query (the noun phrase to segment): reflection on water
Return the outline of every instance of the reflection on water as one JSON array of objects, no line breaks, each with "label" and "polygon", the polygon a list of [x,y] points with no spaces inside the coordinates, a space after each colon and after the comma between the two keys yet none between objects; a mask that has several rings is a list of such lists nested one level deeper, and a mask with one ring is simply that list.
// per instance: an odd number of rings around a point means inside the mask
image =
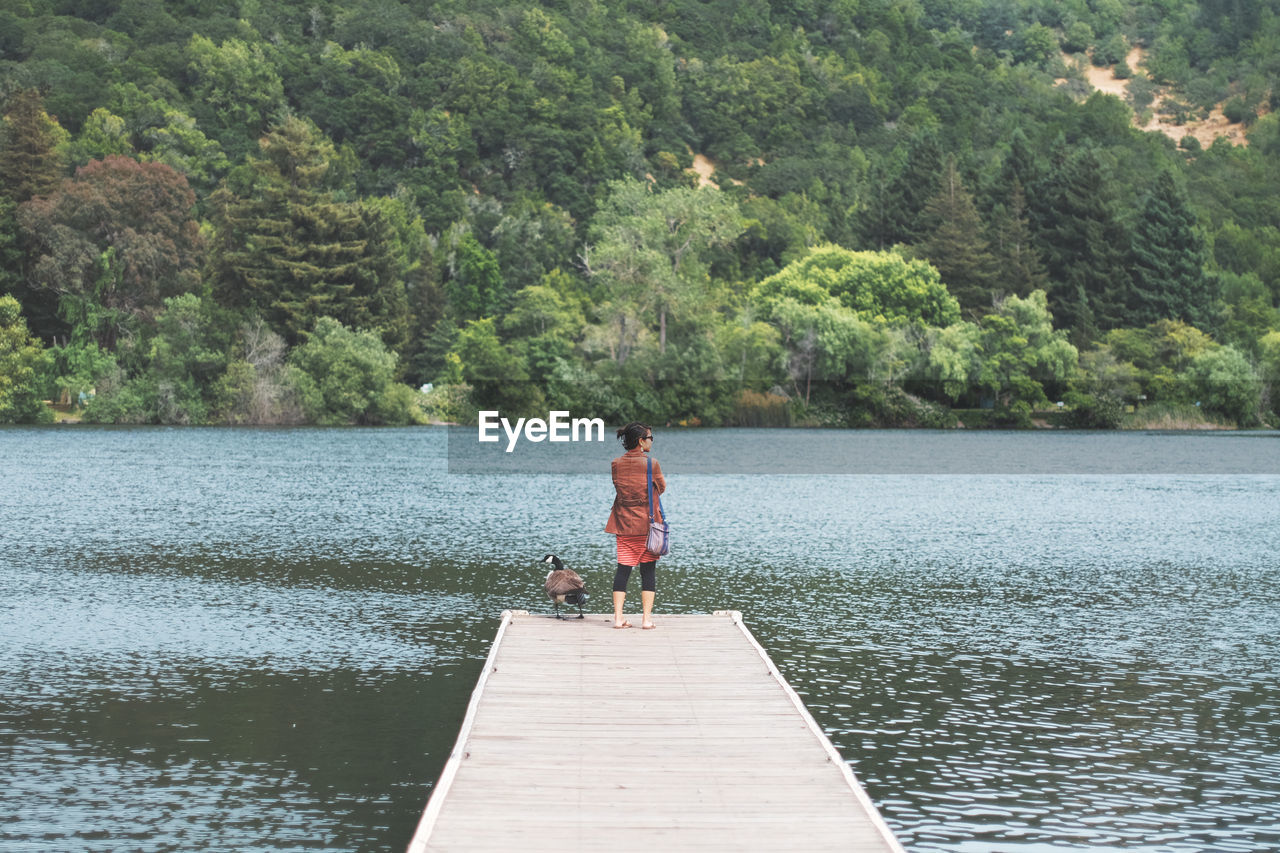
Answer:
[{"label": "reflection on water", "polygon": [[[601,532],[612,492],[607,475],[449,475],[441,430],[0,430],[0,782],[12,807],[0,819],[0,850],[176,850],[395,849],[405,845],[453,740],[502,608],[544,609],[537,558],[554,550],[602,591],[612,576],[611,540]],[[1111,849],[1271,851],[1280,848],[1280,478],[1269,476],[810,476],[685,475],[667,464],[676,551],[660,567],[660,608],[673,613],[739,608],[912,851]],[[674,459],[743,443],[739,431],[663,432]],[[797,433],[773,432],[767,451],[784,455]],[[925,455],[946,434],[921,436]]]}]

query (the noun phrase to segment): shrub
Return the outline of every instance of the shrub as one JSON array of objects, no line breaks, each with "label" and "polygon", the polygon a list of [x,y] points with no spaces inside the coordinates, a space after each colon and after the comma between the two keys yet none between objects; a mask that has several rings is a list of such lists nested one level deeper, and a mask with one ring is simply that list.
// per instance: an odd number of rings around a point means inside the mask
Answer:
[{"label": "shrub", "polygon": [[461,383],[436,385],[422,396],[420,407],[427,422],[453,424],[473,421],[477,410],[470,397],[471,386]]},{"label": "shrub", "polygon": [[299,390],[312,420],[321,424],[376,423],[384,413],[378,408],[380,400],[392,383],[397,357],[388,352],[377,334],[370,331],[353,332],[333,318],[325,317],[318,320],[314,331],[307,341],[290,353],[290,362],[310,378],[310,386],[299,378]]},{"label": "shrub", "polygon": [[1218,349],[1202,352],[1193,359],[1187,373],[1187,385],[1197,397],[1202,407],[1209,412],[1223,415],[1243,427],[1257,423],[1261,400],[1261,381],[1256,371],[1242,353],[1229,345]]},{"label": "shrub", "polygon": [[30,423],[51,422],[54,416],[43,403],[40,389],[50,362],[49,354],[41,347],[38,339],[30,335],[17,300],[10,295],[0,296],[0,423]]},{"label": "shrub", "polygon": [[853,427],[876,428],[918,427],[940,429],[954,427],[957,419],[947,408],[920,399],[906,392],[898,386],[867,383],[858,386],[847,399],[849,408],[848,425]]},{"label": "shrub", "polygon": [[783,427],[792,425],[791,401],[787,397],[768,392],[764,393],[743,389],[737,396],[734,409],[728,420],[729,426],[759,427],[763,426],[774,427]]},{"label": "shrub", "polygon": [[365,416],[368,423],[374,424],[400,426],[407,425],[419,425],[427,423],[428,419],[421,406],[423,396],[419,391],[400,383],[391,383],[375,399],[373,405]]},{"label": "shrub", "polygon": [[1256,117],[1256,112],[1247,105],[1243,97],[1237,96],[1228,100],[1223,107],[1223,114],[1230,122],[1237,123],[1251,123]]},{"label": "shrub", "polygon": [[1076,391],[1069,391],[1064,397],[1064,401],[1068,407],[1065,413],[1064,422],[1066,426],[1079,429],[1119,429],[1124,419],[1125,408],[1122,399],[1108,394],[1092,394]]}]

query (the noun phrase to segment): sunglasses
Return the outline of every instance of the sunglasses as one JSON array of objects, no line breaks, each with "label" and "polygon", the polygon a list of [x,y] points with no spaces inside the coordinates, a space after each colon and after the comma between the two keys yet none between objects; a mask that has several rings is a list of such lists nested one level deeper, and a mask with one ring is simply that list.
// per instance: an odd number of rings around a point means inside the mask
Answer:
[{"label": "sunglasses", "polygon": [[651,434],[643,437],[642,436],[642,440],[654,441],[654,436]]}]

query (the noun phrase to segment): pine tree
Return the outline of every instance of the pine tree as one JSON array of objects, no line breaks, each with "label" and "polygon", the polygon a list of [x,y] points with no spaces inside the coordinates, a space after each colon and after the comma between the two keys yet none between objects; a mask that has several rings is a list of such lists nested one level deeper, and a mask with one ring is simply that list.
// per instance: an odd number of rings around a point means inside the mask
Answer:
[{"label": "pine tree", "polygon": [[1133,285],[1128,298],[1129,325],[1147,325],[1162,319],[1178,319],[1199,327],[1209,319],[1212,297],[1210,281],[1204,270],[1206,259],[1205,245],[1194,216],[1170,172],[1162,172],[1144,202],[1134,230],[1131,250],[1132,254]]},{"label": "pine tree", "polygon": [[873,162],[869,170],[865,195],[856,220],[856,230],[864,245],[875,250],[883,250],[892,245],[896,234],[892,212],[893,201],[890,195],[890,164],[883,158],[877,158]]},{"label": "pine tree", "polygon": [[1022,297],[1028,296],[1032,291],[1047,289],[1048,277],[1039,251],[1035,244],[1025,195],[1021,182],[1014,178],[1007,206],[999,207],[994,216],[993,230],[994,244],[992,248],[1000,274],[1000,281],[1006,292]]},{"label": "pine tree", "polygon": [[936,132],[926,129],[915,134],[893,152],[891,159],[878,161],[872,168],[866,202],[860,216],[857,230],[866,246],[884,251],[896,244],[917,244],[926,236],[929,230],[924,218],[925,207],[935,190],[942,172],[942,155]]},{"label": "pine tree", "polygon": [[311,123],[291,116],[272,129],[260,143],[262,157],[250,160],[255,174],[251,187],[243,190],[224,184],[210,199],[215,227],[215,286],[218,297],[228,305],[260,311],[290,344],[297,344],[322,316],[334,317],[351,328],[385,330],[390,324],[401,330],[391,336],[402,341],[406,307],[402,283],[395,279],[384,222],[357,202],[342,201],[330,185],[335,149]]},{"label": "pine tree", "polygon": [[12,96],[0,127],[0,293],[12,293],[21,304],[32,332],[43,339],[66,333],[66,325],[58,316],[58,299],[54,291],[33,286],[29,280],[30,264],[35,252],[22,240],[17,218],[18,206],[36,196],[49,195],[65,175],[65,162],[59,146],[70,136],[43,108],[43,99],[36,89],[21,90]]},{"label": "pine tree", "polygon": [[1125,325],[1125,299],[1131,284],[1126,264],[1130,239],[1118,213],[1118,200],[1096,152],[1089,147],[1069,152],[1061,146],[1056,161],[1040,187],[1035,205],[1037,222],[1046,252],[1046,265],[1052,285],[1052,305],[1056,327],[1071,329],[1076,341],[1092,340],[1098,332]]},{"label": "pine tree", "polygon": [[984,234],[985,228],[972,197],[960,179],[954,156],[948,156],[939,192],[926,203],[922,218],[932,226],[932,230],[920,246],[921,251],[938,270],[944,283],[965,310],[975,312],[991,308],[995,275],[995,262]]},{"label": "pine tree", "polygon": [[1025,187],[1036,185],[1042,178],[1043,166],[1033,147],[1021,128],[1016,128],[1010,135],[1009,150],[1004,159],[1001,172],[1001,183],[1011,194],[1015,184]]},{"label": "pine tree", "polygon": [[907,142],[904,160],[900,169],[889,185],[890,223],[887,244],[900,243],[917,244],[926,235],[928,228],[924,216],[925,208],[935,189],[943,172],[941,147],[936,131],[926,129],[917,133]]},{"label": "pine tree", "polygon": [[22,90],[12,97],[3,121],[3,134],[0,138],[0,191],[15,203],[22,203],[37,195],[46,195],[53,190],[64,175],[65,169],[64,159],[58,147],[69,136],[54,119],[44,111],[42,98],[37,90]]}]

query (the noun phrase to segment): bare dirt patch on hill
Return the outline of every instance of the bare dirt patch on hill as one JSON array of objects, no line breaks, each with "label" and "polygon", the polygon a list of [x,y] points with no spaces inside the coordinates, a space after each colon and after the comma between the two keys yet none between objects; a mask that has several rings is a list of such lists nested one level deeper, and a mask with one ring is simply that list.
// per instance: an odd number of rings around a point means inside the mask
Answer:
[{"label": "bare dirt patch on hill", "polygon": [[[1248,145],[1244,125],[1237,123],[1232,123],[1223,115],[1221,103],[1212,109],[1207,118],[1190,120],[1182,124],[1176,123],[1160,112],[1167,93],[1161,91],[1150,106],[1151,117],[1144,125],[1138,123],[1138,116],[1134,118],[1135,125],[1148,132],[1160,132],[1178,143],[1186,136],[1191,136],[1198,140],[1202,147],[1209,147],[1216,139],[1224,137],[1234,145]],[[1097,90],[1126,100],[1129,80],[1114,77],[1115,66],[1095,66],[1090,63],[1083,71],[1089,84]],[[1142,47],[1132,47],[1125,60],[1130,69],[1138,69],[1146,56]]]}]

